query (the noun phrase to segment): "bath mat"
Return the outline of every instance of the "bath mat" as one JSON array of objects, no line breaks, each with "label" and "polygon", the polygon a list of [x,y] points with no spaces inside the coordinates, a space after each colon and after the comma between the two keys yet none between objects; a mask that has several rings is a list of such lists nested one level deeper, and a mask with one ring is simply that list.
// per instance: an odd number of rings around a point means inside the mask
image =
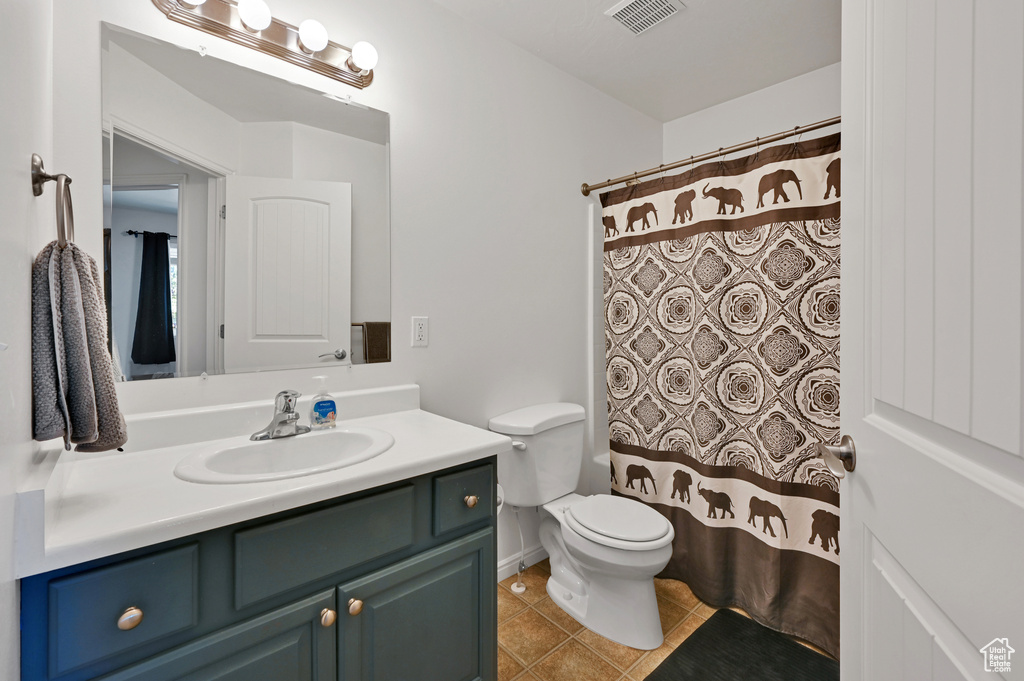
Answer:
[{"label": "bath mat", "polygon": [[721,609],[696,630],[647,677],[645,681],[747,681],[753,678],[762,681],[839,681],[839,663],[798,643],[785,635],[767,628],[742,615],[727,609]]}]

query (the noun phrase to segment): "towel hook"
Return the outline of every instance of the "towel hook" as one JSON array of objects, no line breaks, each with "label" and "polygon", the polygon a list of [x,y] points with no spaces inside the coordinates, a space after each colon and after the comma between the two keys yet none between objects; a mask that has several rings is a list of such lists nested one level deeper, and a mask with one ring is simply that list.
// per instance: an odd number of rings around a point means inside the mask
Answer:
[{"label": "towel hook", "polygon": [[42,196],[45,182],[50,181],[55,181],[57,185],[56,196],[56,215],[58,238],[58,245],[63,248],[70,242],[74,242],[74,230],[72,201],[69,186],[73,180],[65,174],[51,175],[45,172],[42,158],[34,152],[31,157],[31,176],[33,196]]}]

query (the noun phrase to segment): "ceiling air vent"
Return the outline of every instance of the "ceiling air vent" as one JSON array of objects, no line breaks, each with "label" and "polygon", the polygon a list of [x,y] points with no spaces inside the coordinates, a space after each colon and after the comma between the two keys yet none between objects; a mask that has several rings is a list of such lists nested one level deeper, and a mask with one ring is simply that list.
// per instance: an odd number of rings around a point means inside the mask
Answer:
[{"label": "ceiling air vent", "polygon": [[604,13],[612,17],[635,34],[641,33],[670,17],[685,6],[680,2],[667,0],[624,0]]}]

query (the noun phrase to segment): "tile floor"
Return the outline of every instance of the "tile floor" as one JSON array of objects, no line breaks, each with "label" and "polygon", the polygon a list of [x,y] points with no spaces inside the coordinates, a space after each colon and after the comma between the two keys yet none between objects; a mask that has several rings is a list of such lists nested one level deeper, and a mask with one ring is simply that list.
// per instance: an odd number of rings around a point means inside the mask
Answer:
[{"label": "tile floor", "polygon": [[521,595],[514,594],[509,588],[516,580],[515,575],[499,583],[498,592],[498,681],[641,681],[651,672],[684,640],[717,610],[700,601],[683,581],[655,579],[655,584],[665,641],[661,647],[652,651],[637,650],[608,640],[586,629],[554,604],[544,591],[550,565],[546,560],[527,569],[522,578],[527,590]]}]

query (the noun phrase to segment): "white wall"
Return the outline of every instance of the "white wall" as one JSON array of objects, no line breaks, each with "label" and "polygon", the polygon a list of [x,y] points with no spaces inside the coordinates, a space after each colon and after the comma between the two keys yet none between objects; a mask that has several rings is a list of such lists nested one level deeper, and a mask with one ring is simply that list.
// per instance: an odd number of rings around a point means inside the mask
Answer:
[{"label": "white wall", "polygon": [[[19,626],[18,593],[13,567],[14,492],[29,473],[37,447],[32,439],[30,288],[31,261],[45,243],[54,239],[54,184],[48,183],[44,197],[33,198],[29,182],[29,159],[34,151],[42,156],[49,172],[65,172],[54,163],[51,132],[51,0],[21,0],[4,4],[4,21],[0,22],[0,64],[4,65],[3,87],[4,105],[0,107],[0,174],[0,292],[0,342],[8,346],[0,352],[0,680],[13,681],[19,677]],[[98,149],[98,138],[94,133],[91,143]]]},{"label": "white wall", "polygon": [[[664,124],[663,163],[670,163],[726,147],[840,115],[840,64],[836,63],[739,98],[734,99]],[[807,139],[833,133],[838,129],[833,127],[807,133]]]},{"label": "white wall", "polygon": [[[394,342],[392,362],[331,370],[328,388],[336,390],[409,382],[421,384],[423,408],[484,428],[491,415],[537,402],[563,400],[590,405],[593,368],[587,350],[592,319],[587,275],[593,262],[588,242],[596,228],[587,215],[591,200],[579,195],[579,183],[656,165],[661,157],[662,125],[429,2],[418,0],[299,0],[273,6],[292,25],[311,15],[322,21],[337,42],[371,41],[382,55],[373,86],[360,91],[168,21],[151,3],[132,0],[55,0],[54,165],[76,176],[76,218],[101,224],[100,149],[94,141],[100,128],[100,20],[189,47],[206,46],[212,54],[391,113],[391,304]],[[309,393],[322,369],[122,384],[122,408],[132,411],[164,409],[267,396],[286,386]],[[430,348],[409,348],[411,315],[430,316]],[[499,522],[499,558],[518,552],[518,540],[507,512]],[[101,252],[98,232],[78,239],[95,254]],[[526,543],[536,544],[535,517],[530,517]]]}]

